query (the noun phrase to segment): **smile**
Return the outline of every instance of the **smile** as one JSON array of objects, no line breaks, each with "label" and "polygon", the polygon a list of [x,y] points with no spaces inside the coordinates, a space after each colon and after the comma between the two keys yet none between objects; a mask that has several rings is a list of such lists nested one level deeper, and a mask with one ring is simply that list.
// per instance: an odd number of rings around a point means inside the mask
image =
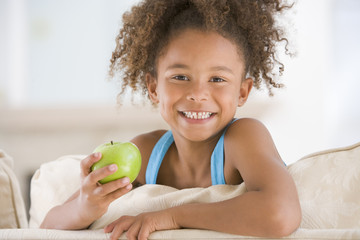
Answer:
[{"label": "smile", "polygon": [[202,119],[200,120],[209,118],[215,113],[207,112],[196,112],[184,111],[186,112],[181,112],[186,118],[193,119],[197,119],[195,120]]}]

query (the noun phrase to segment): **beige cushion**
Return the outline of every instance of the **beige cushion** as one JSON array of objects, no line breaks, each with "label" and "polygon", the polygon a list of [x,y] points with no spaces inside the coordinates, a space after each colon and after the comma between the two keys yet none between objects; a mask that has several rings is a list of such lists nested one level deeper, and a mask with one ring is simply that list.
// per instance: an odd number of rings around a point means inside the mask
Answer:
[{"label": "beige cushion", "polygon": [[[298,189],[303,214],[302,229],[339,229],[360,228],[360,175],[360,143],[349,147],[327,151],[308,156],[289,166],[289,172],[293,177]],[[107,213],[92,225],[92,229],[99,229],[123,214],[135,215],[145,211],[151,211],[191,202],[200,202],[219,201],[234,197],[246,191],[245,184],[230,186],[223,185],[206,188],[198,188],[179,190],[170,187],[159,185],[148,185],[138,188],[118,199],[111,204]],[[30,227],[38,227],[48,210],[55,205],[60,204],[72,194],[79,186],[79,161],[84,156],[66,156],[58,160],[42,165],[35,175],[32,183],[31,198],[32,204],[30,214]]]},{"label": "beige cushion", "polygon": [[4,151],[0,149],[0,228],[27,228],[27,219],[24,202],[21,193],[18,181],[13,171],[13,161],[11,157],[7,155]]},{"label": "beige cushion", "polygon": [[360,228],[360,143],[348,147],[329,150],[309,155],[289,166],[289,171],[295,181],[301,203],[303,218],[301,226],[303,228],[319,229],[330,228],[342,229],[351,228]]}]

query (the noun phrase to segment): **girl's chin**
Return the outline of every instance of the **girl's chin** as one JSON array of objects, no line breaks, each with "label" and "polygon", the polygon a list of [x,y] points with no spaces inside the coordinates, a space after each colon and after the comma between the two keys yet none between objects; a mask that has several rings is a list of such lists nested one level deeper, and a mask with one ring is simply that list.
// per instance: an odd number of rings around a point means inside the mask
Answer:
[{"label": "girl's chin", "polygon": [[200,142],[207,141],[212,137],[209,135],[199,134],[193,133],[195,132],[189,133],[183,132],[185,133],[181,133],[182,137],[186,139],[187,141],[194,142]]},{"label": "girl's chin", "polygon": [[191,125],[187,124],[184,126],[185,125],[180,125],[176,127],[177,128],[172,130],[175,131],[180,135],[190,141],[199,142],[208,140],[215,136],[218,132],[214,126],[209,124],[208,126],[197,124],[193,124]]}]

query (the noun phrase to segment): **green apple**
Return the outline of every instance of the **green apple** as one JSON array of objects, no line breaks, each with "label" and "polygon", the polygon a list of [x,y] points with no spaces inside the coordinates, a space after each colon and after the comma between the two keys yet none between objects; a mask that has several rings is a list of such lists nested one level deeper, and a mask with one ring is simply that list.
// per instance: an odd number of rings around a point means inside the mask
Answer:
[{"label": "green apple", "polygon": [[101,168],[111,164],[116,164],[118,168],[116,172],[106,177],[99,181],[102,184],[121,178],[125,177],[129,177],[131,183],[134,181],[139,173],[141,166],[141,155],[136,145],[130,142],[126,142],[122,143],[118,142],[112,142],[106,143],[99,146],[93,152],[101,152],[102,158],[97,162],[92,165],[91,170],[93,171]]}]

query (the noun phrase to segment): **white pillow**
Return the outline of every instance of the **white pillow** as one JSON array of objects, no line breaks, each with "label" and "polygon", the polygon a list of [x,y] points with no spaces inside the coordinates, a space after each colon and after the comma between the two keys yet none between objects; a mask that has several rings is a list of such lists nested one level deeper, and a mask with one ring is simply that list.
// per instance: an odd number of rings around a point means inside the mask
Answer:
[{"label": "white pillow", "polygon": [[31,190],[30,195],[31,201],[29,227],[32,228],[38,228],[49,210],[55,206],[59,205],[66,201],[80,186],[80,162],[86,155],[73,155],[71,156],[65,156],[53,161],[41,165],[32,178],[31,183]]},{"label": "white pillow", "polygon": [[[360,143],[349,147],[330,150],[310,155],[294,163],[288,167],[290,173],[293,177],[298,190],[302,208],[303,220],[301,224],[301,228],[360,228]],[[156,210],[190,202],[202,202],[219,201],[234,197],[246,191],[246,185],[242,184],[238,186],[220,185],[207,188],[196,188],[180,190],[165,186],[157,185],[146,185],[134,190],[113,202],[109,208],[108,212],[90,227],[94,229],[102,227],[124,214],[135,215],[143,212]],[[80,174],[79,161],[85,156],[67,156],[42,165],[33,178],[31,185],[31,200],[32,204],[30,212],[30,227],[38,227],[49,209],[63,202],[79,187]]]},{"label": "white pillow", "polygon": [[13,159],[2,150],[0,148],[0,213],[0,229],[5,228],[26,228],[28,225],[24,202],[21,193],[19,184],[17,179],[13,171]]}]

